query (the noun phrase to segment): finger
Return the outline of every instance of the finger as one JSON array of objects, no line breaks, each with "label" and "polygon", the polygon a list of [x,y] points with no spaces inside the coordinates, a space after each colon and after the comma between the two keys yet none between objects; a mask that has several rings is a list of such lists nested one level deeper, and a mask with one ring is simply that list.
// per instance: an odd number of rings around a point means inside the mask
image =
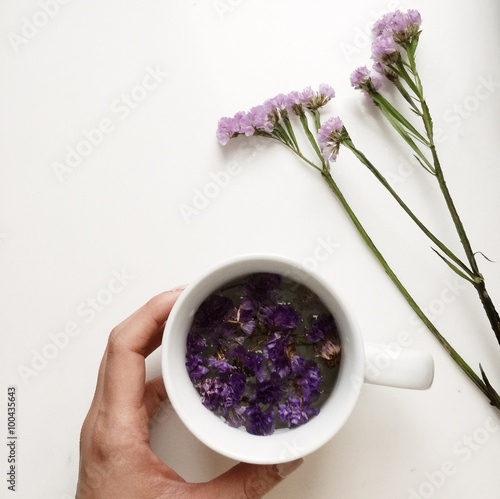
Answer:
[{"label": "finger", "polygon": [[241,463],[235,466],[211,482],[205,484],[208,494],[212,494],[219,499],[260,499],[302,464],[303,459],[277,465],[260,465]]},{"label": "finger", "polygon": [[105,365],[102,378],[102,401],[109,405],[110,411],[117,407],[121,409],[139,409],[142,405],[145,386],[145,358],[160,345],[162,337],[164,325],[173,306],[182,291],[178,290],[164,293],[156,296],[114,329],[109,337],[105,358]]},{"label": "finger", "polygon": [[144,402],[149,418],[152,418],[163,402],[167,400],[167,395],[162,376],[159,376],[151,380],[146,383],[144,394]]}]

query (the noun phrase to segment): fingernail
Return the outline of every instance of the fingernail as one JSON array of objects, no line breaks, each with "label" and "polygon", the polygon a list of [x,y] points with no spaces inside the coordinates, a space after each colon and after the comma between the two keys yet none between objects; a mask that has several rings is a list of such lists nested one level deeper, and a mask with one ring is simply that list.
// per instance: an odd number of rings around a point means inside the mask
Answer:
[{"label": "fingernail", "polygon": [[285,478],[298,468],[303,462],[304,461],[302,458],[294,461],[282,463],[275,465],[275,469],[277,473],[281,478]]},{"label": "fingernail", "polygon": [[174,288],[168,291],[170,292],[181,291],[185,289],[187,285],[188,284],[183,284],[185,285],[181,285]]}]

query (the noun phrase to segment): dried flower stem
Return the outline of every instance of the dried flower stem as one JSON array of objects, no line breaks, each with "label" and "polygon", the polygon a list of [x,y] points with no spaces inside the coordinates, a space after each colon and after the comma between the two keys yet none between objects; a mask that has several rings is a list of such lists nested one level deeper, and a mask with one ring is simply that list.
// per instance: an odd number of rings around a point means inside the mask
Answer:
[{"label": "dried flower stem", "polygon": [[484,381],[480,378],[443,336],[421,309],[385,259],[372,240],[355,214],[331,175],[329,171],[323,170],[322,175],[327,184],[340,203],[365,243],[381,265],[386,273],[392,281],[413,310],[433,335],[445,349],[451,357],[460,368],[472,381],[490,401],[491,404],[500,410],[500,396],[487,381],[487,379],[481,366],[481,371]]},{"label": "dried flower stem", "polygon": [[[415,97],[414,100],[406,90],[400,80],[396,86],[401,95],[411,104],[411,108],[421,119],[425,130],[426,138],[423,142],[421,136],[409,122],[385,99],[377,92],[370,92],[374,102],[388,121],[413,150],[420,163],[427,171],[435,176],[463,248],[470,268],[464,267],[462,263],[454,258],[440,247],[443,252],[469,274],[468,277],[461,272],[456,273],[469,281],[475,288],[497,340],[500,345],[500,317],[486,288],[485,280],[478,267],[474,252],[447,185],[435,145],[432,117],[424,95],[422,83],[417,69],[415,55],[418,38],[411,44],[402,44],[408,57],[408,64],[401,60],[391,68],[408,86]],[[413,139],[415,138],[429,149],[432,159],[432,166]],[[445,259],[447,264],[456,271],[458,270]],[[415,111],[415,98],[420,107]]]}]

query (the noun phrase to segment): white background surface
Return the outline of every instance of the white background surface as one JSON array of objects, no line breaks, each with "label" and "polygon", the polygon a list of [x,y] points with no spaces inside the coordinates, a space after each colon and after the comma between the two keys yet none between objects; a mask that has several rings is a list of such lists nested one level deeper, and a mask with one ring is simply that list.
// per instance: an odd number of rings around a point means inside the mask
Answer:
[{"label": "white background surface", "polygon": [[[325,111],[327,115],[340,114],[354,139],[433,228],[460,250],[443,207],[428,178],[407,162],[407,153],[349,83],[350,70],[369,62],[368,28],[379,15],[392,8],[419,8],[424,20],[418,59],[436,127],[442,130],[439,147],[449,184],[475,249],[500,263],[500,141],[499,4],[495,1],[373,2],[234,0],[168,1],[67,1],[44,25],[31,31],[23,26],[42,11],[38,1],[0,1],[0,138],[2,165],[0,172],[0,231],[2,374],[2,432],[6,431],[6,387],[18,385],[18,492],[9,494],[2,479],[0,497],[67,499],[73,497],[77,478],[79,429],[92,398],[98,366],[110,329],[156,293],[183,283],[226,257],[248,252],[274,252],[305,260],[324,242],[333,242],[330,253],[318,263],[318,272],[342,286],[368,340],[391,342],[407,331],[412,347],[432,352],[436,363],[435,383],[429,391],[415,392],[366,385],[351,419],[339,434],[267,497],[274,498],[408,499],[414,489],[420,496],[444,499],[500,499],[500,431],[487,431],[498,423],[498,413],[455,366],[428,332],[412,322],[410,309],[366,249],[320,177],[278,145],[243,141],[221,149],[214,136],[218,118],[257,104],[278,93],[326,82],[335,87],[338,96]],[[424,309],[428,310],[443,333],[475,369],[481,361],[493,384],[500,389],[499,351],[474,292],[459,283],[365,170],[344,150],[333,172],[371,235]],[[198,444],[167,407],[153,429],[153,444],[158,455],[189,481],[208,480],[234,464]],[[110,133],[60,182],[52,167],[104,120]],[[196,214],[183,217],[182,210],[229,164],[239,172]],[[493,299],[500,303],[500,265],[479,259]],[[48,346],[68,324],[75,323],[81,332],[61,348]],[[149,71],[157,70],[158,84],[146,92],[136,89]],[[127,276],[122,291],[106,292],[114,272]],[[135,92],[143,101],[124,108],[121,95]],[[113,298],[92,315],[87,300]],[[159,351],[148,360],[151,376],[159,371]],[[452,473],[433,485],[443,464]],[[0,454],[1,470],[7,470],[6,449]],[[31,376],[22,375],[23,368],[34,369]],[[22,44],[23,28],[31,34]],[[43,363],[41,353],[54,357]]]}]

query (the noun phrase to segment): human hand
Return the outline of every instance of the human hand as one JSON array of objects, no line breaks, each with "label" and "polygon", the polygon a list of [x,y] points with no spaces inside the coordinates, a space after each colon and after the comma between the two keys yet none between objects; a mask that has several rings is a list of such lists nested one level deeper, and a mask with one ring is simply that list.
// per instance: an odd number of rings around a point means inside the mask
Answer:
[{"label": "human hand", "polygon": [[149,421],[167,396],[161,376],[146,382],[145,358],[160,346],[164,324],[181,291],[175,290],[158,295],[112,330],[100,367],[95,394],[90,408],[82,427],[80,443],[80,466],[76,499],[163,499],[167,498],[184,499],[260,499],[290,473],[301,464],[302,460],[276,465],[259,465],[240,463],[225,473],[209,482],[198,484],[190,484],[162,462],[153,452],[150,446]]}]

